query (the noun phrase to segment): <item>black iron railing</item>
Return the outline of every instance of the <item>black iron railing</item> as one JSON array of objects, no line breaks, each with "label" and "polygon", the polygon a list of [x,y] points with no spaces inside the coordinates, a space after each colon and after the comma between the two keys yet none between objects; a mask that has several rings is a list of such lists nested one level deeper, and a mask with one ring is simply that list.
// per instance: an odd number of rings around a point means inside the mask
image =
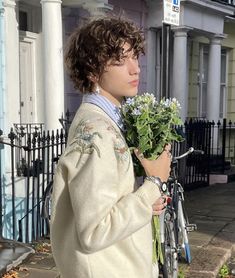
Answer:
[{"label": "black iron railing", "polygon": [[[191,120],[185,123],[185,127],[187,140],[187,144],[204,151],[204,154],[195,158],[192,156],[188,158],[187,162],[187,166],[186,172],[189,171],[189,174],[185,173],[188,178],[185,182],[187,184],[195,183],[196,176],[206,173],[205,179],[209,181],[209,174],[220,174],[229,173],[235,164],[235,123],[230,122],[223,118],[223,121],[218,121],[216,124],[214,121],[210,122],[205,120]],[[194,165],[194,169],[190,168],[190,166]],[[196,158],[199,161],[195,161]]]},{"label": "black iron railing", "polygon": [[[42,133],[36,132],[27,134],[25,140],[25,145],[19,144],[19,138],[12,129],[8,136],[9,140],[0,142],[1,152],[5,151],[10,157],[10,169],[5,169],[5,173],[0,173],[1,177],[5,176],[5,179],[10,181],[11,191],[6,194],[3,189],[5,183],[1,183],[1,191],[2,195],[1,201],[3,205],[5,213],[8,211],[7,216],[3,217],[3,221],[7,227],[11,226],[10,233],[8,227],[5,236],[21,241],[28,242],[33,241],[41,237],[45,236],[48,232],[43,219],[41,217],[41,201],[46,187],[49,182],[53,180],[56,160],[58,160],[64,149],[67,141],[67,134],[64,130],[48,132],[42,131]],[[15,154],[21,150],[21,161],[16,160]],[[16,191],[25,192],[25,197],[23,197],[17,193],[16,195]],[[7,202],[10,193],[11,199],[11,203]]]}]

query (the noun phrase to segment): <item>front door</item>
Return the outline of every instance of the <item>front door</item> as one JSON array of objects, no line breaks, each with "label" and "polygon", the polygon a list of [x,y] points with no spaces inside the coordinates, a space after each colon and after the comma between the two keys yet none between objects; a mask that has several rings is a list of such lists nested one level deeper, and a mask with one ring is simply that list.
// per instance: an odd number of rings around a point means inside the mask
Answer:
[{"label": "front door", "polygon": [[35,120],[35,90],[36,86],[35,81],[35,68],[34,55],[35,55],[34,51],[35,41],[24,37],[20,41],[20,118],[21,124],[29,123],[33,123]]}]

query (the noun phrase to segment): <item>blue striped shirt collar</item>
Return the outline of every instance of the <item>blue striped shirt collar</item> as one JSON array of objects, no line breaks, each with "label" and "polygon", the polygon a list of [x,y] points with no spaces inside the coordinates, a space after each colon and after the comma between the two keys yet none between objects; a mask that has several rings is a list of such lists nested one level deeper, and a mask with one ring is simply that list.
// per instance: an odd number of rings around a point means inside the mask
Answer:
[{"label": "blue striped shirt collar", "polygon": [[101,95],[94,93],[90,94],[84,94],[83,99],[83,103],[91,103],[101,108],[117,125],[123,132],[124,130],[124,126],[122,117],[121,113],[120,108],[115,105],[105,97]]}]

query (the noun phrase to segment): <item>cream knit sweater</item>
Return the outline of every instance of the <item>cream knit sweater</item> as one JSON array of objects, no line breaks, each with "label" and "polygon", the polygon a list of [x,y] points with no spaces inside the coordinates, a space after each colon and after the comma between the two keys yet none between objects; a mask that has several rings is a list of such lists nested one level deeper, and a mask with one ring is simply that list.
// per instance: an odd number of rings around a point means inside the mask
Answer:
[{"label": "cream knit sweater", "polygon": [[80,107],[74,119],[70,129],[67,148],[59,161],[54,179],[51,227],[51,239],[54,258],[61,278],[152,278],[152,233],[151,228],[152,206],[156,199],[160,197],[160,193],[156,185],[147,180],[139,188],[135,188],[135,181],[131,156],[121,131],[103,110],[93,104],[83,103]]}]

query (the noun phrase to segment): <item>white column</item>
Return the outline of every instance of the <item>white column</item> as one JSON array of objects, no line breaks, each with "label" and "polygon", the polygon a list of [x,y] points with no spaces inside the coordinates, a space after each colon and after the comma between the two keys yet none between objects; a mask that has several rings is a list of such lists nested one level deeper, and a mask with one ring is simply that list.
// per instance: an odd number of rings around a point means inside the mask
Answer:
[{"label": "white column", "polygon": [[[0,129],[4,130],[4,120],[5,107],[4,103],[5,89],[5,33],[4,14],[4,10],[2,5],[2,1],[0,0]],[[0,162],[1,164],[1,159]],[[0,222],[1,224],[1,220]]]},{"label": "white column", "polygon": [[[159,96],[159,90],[158,92],[154,91],[156,90],[155,81],[156,83],[156,72],[155,68],[156,58],[156,50],[157,52],[156,43],[156,32],[153,30],[149,29],[147,33],[147,76],[147,90],[149,93],[158,94]],[[160,82],[160,80],[157,81]]]},{"label": "white column", "polygon": [[[5,124],[4,135],[6,135],[10,132],[10,128],[13,127],[13,123],[20,123],[20,106],[19,69],[19,42],[18,19],[18,9],[17,4],[18,0],[4,0],[3,3],[4,10],[5,30],[4,34],[0,34],[5,37],[5,84]],[[2,159],[4,172],[3,172],[6,185],[11,185],[11,170],[10,149],[7,145],[4,150]],[[17,224],[10,215],[15,212],[11,202],[9,202],[6,198],[10,199],[13,194],[13,186],[5,186],[4,189],[6,196],[4,201],[10,217],[7,221],[8,225],[16,227]],[[4,224],[3,229],[4,236],[11,238],[16,239],[16,235],[10,233],[5,224]],[[5,214],[3,221],[5,223],[6,219]]]},{"label": "white column", "polygon": [[43,80],[44,86],[45,120],[45,126],[47,130],[61,128],[59,121],[59,119],[64,111],[64,83],[63,60],[62,26],[61,0],[41,0],[42,10],[42,22],[43,44]]},{"label": "white column", "polygon": [[3,2],[5,21],[5,34],[1,34],[5,37],[5,51],[6,55],[5,59],[6,66],[5,71],[6,77],[5,75],[6,92],[5,99],[6,111],[5,120],[6,125],[5,127],[8,132],[13,123],[19,123],[20,121],[19,99],[20,95],[19,82],[19,41],[18,20],[17,1],[13,0],[5,0]]},{"label": "white column", "polygon": [[216,123],[219,119],[220,101],[220,89],[221,67],[221,41],[223,37],[222,35],[214,35],[210,40],[209,54],[208,69],[208,73],[207,94],[207,119],[211,121],[213,119]]},{"label": "white column", "polygon": [[181,114],[180,114],[183,121],[187,118],[188,108],[188,72],[187,74],[188,68],[188,54],[187,47],[188,49],[187,42],[187,32],[191,29],[187,28],[181,28],[183,27],[177,28],[171,28],[174,32],[174,38],[173,61],[173,72],[172,91],[171,95],[177,99],[180,102],[181,106]]},{"label": "white column", "polygon": [[156,47],[155,51],[156,53],[156,57],[155,61],[151,61],[155,63],[155,79],[154,79],[156,91],[155,95],[160,99],[161,95],[161,55],[160,51],[161,47],[161,31],[157,31],[159,32],[156,32]]}]

